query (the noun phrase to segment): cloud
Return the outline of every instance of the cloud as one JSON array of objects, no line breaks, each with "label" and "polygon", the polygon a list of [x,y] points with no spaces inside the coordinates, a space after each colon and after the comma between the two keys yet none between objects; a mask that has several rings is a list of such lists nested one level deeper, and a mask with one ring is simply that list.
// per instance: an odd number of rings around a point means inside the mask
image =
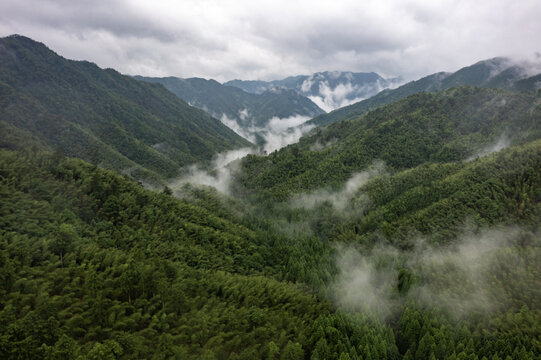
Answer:
[{"label": "cloud", "polygon": [[[539,252],[539,235],[514,227],[484,229],[474,232],[465,230],[463,234],[447,246],[433,246],[425,239],[416,241],[414,250],[405,252],[388,245],[377,245],[369,252],[360,250],[351,245],[338,245],[337,250],[336,262],[339,272],[333,283],[327,289],[328,296],[339,306],[347,310],[361,311],[384,320],[400,309],[402,304],[409,300],[427,307],[438,308],[455,317],[462,317],[471,314],[495,311],[509,303],[510,298],[524,298],[525,294],[515,294],[504,291],[501,287],[509,284],[496,283],[494,279],[513,279],[524,282],[524,276],[531,276],[527,269],[527,263],[522,259],[528,252],[521,246],[530,246],[530,251]],[[398,295],[397,288],[404,269],[411,275],[409,291],[403,296]],[[515,265],[509,267],[505,262],[507,258],[515,259]]]},{"label": "cloud", "polygon": [[338,246],[336,261],[339,275],[330,288],[330,297],[342,308],[349,311],[362,311],[374,317],[385,319],[392,313],[395,306],[394,290],[397,282],[397,274],[391,262],[383,266],[377,264],[375,258],[387,258],[397,256],[398,252],[390,248],[375,249],[370,257],[364,256],[352,246]]},{"label": "cloud", "polygon": [[[220,117],[220,121],[231,129],[236,133],[241,136],[253,143],[256,143],[257,139],[255,135],[257,129],[253,126],[242,126],[234,119],[229,118],[225,113]],[[242,115],[241,119],[244,123],[245,117],[246,116]],[[240,114],[245,114],[242,110]],[[247,115],[247,109],[246,112]]]},{"label": "cloud", "polygon": [[[376,83],[372,85],[360,86],[354,86],[349,82],[337,84],[333,89],[327,82],[321,82],[319,85],[319,95],[308,96],[314,103],[327,112],[352,104],[374,95],[387,87]],[[355,96],[357,95],[363,95],[361,96]]]},{"label": "cloud", "polygon": [[235,161],[255,151],[251,148],[243,148],[230,151],[216,155],[210,166],[204,168],[200,165],[192,165],[187,169],[186,174],[176,179],[173,179],[168,182],[168,186],[174,191],[186,184],[192,184],[203,185],[213,187],[220,192],[226,194],[230,195],[230,187],[232,179],[232,174],[236,169],[236,165]]},{"label": "cloud", "polygon": [[[301,125],[299,126],[291,127],[281,131],[275,131],[277,130],[269,126],[264,132],[260,133],[264,140],[265,144],[263,147],[264,153],[271,153],[290,144],[298,142],[301,137],[306,133],[311,130],[316,126],[313,125]],[[307,117],[301,117],[305,123],[307,121],[311,118]]]},{"label": "cloud", "polygon": [[351,0],[336,2],[297,0],[293,1],[256,2],[243,0],[225,2],[214,0],[161,1],[123,0],[76,2],[64,0],[5,0],[0,3],[0,36],[18,33],[40,40],[65,57],[92,61],[103,67],[113,67],[124,73],[153,76],[206,77],[225,81],[233,78],[254,79],[277,79],[288,75],[305,74],[328,70],[375,71],[384,76],[403,75],[407,80],[440,71],[452,71],[482,59],[498,56],[525,56],[540,51],[538,38],[541,28],[538,16],[541,12],[541,2],[534,0],[526,0],[511,4],[507,1],[458,1],[444,0],[429,2],[417,0],[367,1],[360,2]]},{"label": "cloud", "polygon": [[[311,118],[306,116],[296,115],[284,118],[273,117],[267,121],[266,125],[262,127],[255,126],[252,121],[252,126],[240,125],[235,119],[231,119],[224,113],[220,119],[222,123],[229,127],[238,134],[253,143],[258,143],[258,138],[262,140],[263,144],[261,147],[262,152],[269,153],[296,142],[306,133],[314,128],[314,125],[305,125],[303,124]],[[247,109],[240,111],[240,118],[244,125],[250,119]]]},{"label": "cloud", "polygon": [[[493,153],[498,152],[511,145],[511,138],[506,134],[502,134],[498,140],[494,143],[487,146],[483,148],[473,155],[466,159],[466,161],[471,161],[481,157],[483,157]],[[502,101],[506,101],[503,98]]]},{"label": "cloud", "polygon": [[[302,135],[313,128],[313,126],[302,125],[311,118],[303,116],[293,116],[286,118],[282,118],[274,117],[270,119],[265,127],[243,127],[238,124],[236,120],[228,118],[224,113],[221,118],[222,123],[229,127],[239,135],[255,143],[259,137],[263,140],[263,144],[259,149],[253,148],[244,148],[217,154],[212,161],[210,165],[205,166],[197,164],[191,166],[185,169],[185,174],[179,178],[173,179],[168,182],[168,186],[173,190],[181,188],[184,184],[193,184],[209,186],[216,188],[219,192],[230,195],[231,185],[233,174],[237,169],[235,161],[249,154],[260,153],[270,153],[283,147],[298,141]],[[243,121],[249,118],[249,112],[245,109],[240,111],[240,117]],[[156,144],[152,147],[159,149],[164,144]]]},{"label": "cloud", "polygon": [[340,190],[336,191],[321,189],[305,194],[298,195],[291,200],[291,206],[294,208],[312,209],[321,204],[325,203],[329,203],[339,212],[343,212],[351,202],[356,195],[360,188],[372,179],[385,173],[385,167],[383,162],[376,162],[366,170],[355,174],[348,180]]}]

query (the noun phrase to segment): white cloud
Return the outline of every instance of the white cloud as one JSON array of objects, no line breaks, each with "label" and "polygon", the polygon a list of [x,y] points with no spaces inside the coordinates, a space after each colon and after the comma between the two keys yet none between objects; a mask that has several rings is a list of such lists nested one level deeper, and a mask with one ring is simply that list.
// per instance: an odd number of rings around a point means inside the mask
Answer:
[{"label": "white cloud", "polygon": [[301,194],[295,197],[291,201],[291,206],[294,208],[301,208],[310,209],[315,207],[320,204],[327,202],[333,205],[336,210],[340,212],[344,211],[362,186],[375,177],[385,174],[385,166],[383,162],[378,161],[364,171],[352,175],[340,190],[336,191],[332,191],[323,189],[319,189],[306,194]]},{"label": "white cloud", "polygon": [[541,1],[528,0],[512,3],[503,0],[459,1],[444,0],[428,2],[419,0],[363,1],[348,0],[336,2],[299,0],[295,1],[278,0],[273,2],[197,0],[151,2],[140,0],[121,0],[82,2],[62,0],[5,0],[0,3],[0,36],[18,33],[32,37],[49,45],[52,49],[69,58],[90,60],[103,67],[113,67],[124,73],[158,76],[169,75],[184,77],[196,76],[226,80],[234,78],[255,79],[281,78],[287,75],[306,74],[327,70],[374,71],[384,76],[403,75],[407,80],[439,71],[451,71],[480,60],[496,56],[525,56],[541,50],[539,44]]},{"label": "white cloud", "polygon": [[[294,115],[286,118],[282,118],[274,117],[268,120],[267,124],[263,127],[251,126],[241,126],[235,119],[231,119],[224,113],[220,119],[222,123],[229,127],[238,134],[253,143],[256,143],[258,136],[263,139],[264,143],[261,150],[267,153],[270,153],[290,144],[298,142],[303,135],[316,126],[303,124],[310,119],[310,117],[298,115]],[[241,113],[241,120],[249,119],[248,113],[243,110]]]},{"label": "white cloud", "polygon": [[[360,251],[352,246],[338,246],[336,262],[339,273],[335,280],[328,288],[329,296],[340,306],[346,309],[361,310],[372,316],[386,318],[398,309],[407,298],[426,306],[446,309],[448,313],[459,317],[473,313],[496,310],[501,305],[501,301],[517,295],[506,294],[494,284],[494,276],[501,278],[515,272],[515,276],[530,276],[519,265],[517,269],[494,266],[502,253],[520,257],[524,250],[516,246],[525,235],[533,239],[539,239],[538,234],[533,234],[516,227],[484,229],[476,233],[466,232],[448,246],[434,246],[422,240],[416,242],[415,250],[404,252],[387,245],[378,245],[368,253]],[[406,268],[417,277],[416,283],[411,285],[406,297],[398,297],[395,290],[399,280],[399,268]],[[531,243],[532,249],[538,249],[539,243]],[[499,295],[499,299],[495,298],[494,293]]]},{"label": "white cloud", "polygon": [[187,173],[179,178],[175,179],[169,181],[168,186],[174,190],[188,183],[213,187],[220,192],[226,194],[230,194],[230,187],[232,179],[232,174],[235,170],[235,161],[255,151],[251,148],[243,148],[230,151],[216,155],[212,162],[210,168],[204,168],[199,165],[193,165],[188,168]]},{"label": "white cloud", "polygon": [[[308,131],[315,127],[310,125],[303,124],[311,118],[297,115],[286,118],[274,117],[270,119],[265,127],[243,127],[238,124],[236,120],[228,118],[224,113],[221,118],[222,123],[229,127],[239,135],[255,143],[257,139],[256,135],[264,139],[264,143],[259,149],[253,148],[244,148],[217,154],[209,166],[202,166],[198,164],[193,165],[187,168],[184,175],[178,178],[169,181],[167,185],[174,190],[179,188],[188,183],[213,187],[220,192],[226,194],[230,194],[231,183],[236,167],[235,161],[249,154],[264,152],[270,153],[283,147],[296,142]],[[245,120],[250,118],[247,110],[241,110],[239,116]],[[162,144],[155,144],[154,147],[160,147]]]},{"label": "white cloud", "polygon": [[507,134],[502,134],[498,140],[494,143],[487,146],[483,148],[473,155],[466,159],[466,161],[471,161],[481,157],[483,157],[493,153],[498,152],[511,145],[511,140]]}]

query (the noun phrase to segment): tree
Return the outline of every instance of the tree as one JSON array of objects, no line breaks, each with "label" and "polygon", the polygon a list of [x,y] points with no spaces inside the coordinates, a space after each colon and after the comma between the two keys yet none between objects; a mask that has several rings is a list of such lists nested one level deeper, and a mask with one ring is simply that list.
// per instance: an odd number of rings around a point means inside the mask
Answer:
[{"label": "tree", "polygon": [[77,343],[71,338],[67,335],[63,334],[60,338],[50,350],[50,352],[47,356],[47,359],[52,360],[69,360],[77,358],[78,348]]},{"label": "tree", "polygon": [[103,343],[96,343],[89,352],[87,356],[88,360],[111,360],[118,359],[123,353],[123,348],[116,341],[112,340],[107,340]]},{"label": "tree", "polygon": [[281,360],[302,360],[304,357],[304,351],[299,343],[292,343],[290,340],[284,349],[283,352],[281,356]]},{"label": "tree", "polygon": [[64,223],[60,225],[57,235],[51,242],[49,245],[50,250],[54,253],[60,256],[61,265],[63,268],[63,261],[64,255],[72,249],[74,244],[78,239],[79,237],[75,228],[72,224]]}]

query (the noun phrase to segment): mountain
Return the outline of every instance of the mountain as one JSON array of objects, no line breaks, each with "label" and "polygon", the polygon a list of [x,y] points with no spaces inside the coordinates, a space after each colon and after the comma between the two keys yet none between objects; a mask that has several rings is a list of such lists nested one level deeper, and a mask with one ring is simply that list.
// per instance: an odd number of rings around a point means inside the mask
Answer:
[{"label": "mountain", "polygon": [[537,90],[541,89],[541,74],[539,74],[527,78],[516,81],[513,85],[513,89],[519,91],[530,91]]},{"label": "mountain", "polygon": [[135,76],[135,79],[151,83],[159,83],[179,97],[191,105],[204,110],[216,118],[236,121],[238,126],[244,129],[257,128],[263,128],[267,126],[270,119],[275,118],[279,119],[299,116],[311,118],[324,113],[317,105],[307,98],[291,90],[271,88],[257,94],[246,92],[236,87],[223,85],[214,80],[207,80],[199,78],[192,78],[184,79],[172,77],[162,78],[155,78]]},{"label": "mountain", "polygon": [[83,161],[33,149],[10,151],[0,148],[0,359],[333,359],[538,359],[541,355],[541,249],[539,225],[541,221],[541,94],[508,92],[504,90],[461,87],[441,92],[416,94],[351,120],[328,125],[297,143],[267,156],[248,156],[238,165],[236,197],[230,199],[210,189],[191,186],[151,191],[121,175]]},{"label": "mountain", "polygon": [[242,89],[248,92],[259,94],[274,88],[281,88],[294,90],[300,94],[309,98],[326,111],[330,111],[369,97],[390,86],[400,80],[396,79],[385,79],[375,73],[362,73],[331,71],[315,73],[311,75],[303,75],[288,77],[284,79],[265,82],[266,81],[252,81],[234,80],[224,83],[224,85],[234,86]]},{"label": "mountain", "polygon": [[[282,236],[248,228],[232,215],[219,216],[217,209],[209,210],[185,200],[180,200],[166,194],[142,189],[139,185],[111,172],[76,159],[68,159],[49,154],[36,153],[32,156],[0,149],[0,266],[0,358],[5,359],[21,358],[28,359],[114,359],[176,358],[181,359],[222,358],[264,358],[268,352],[308,352],[316,346],[310,336],[316,319],[333,319],[329,303],[318,299],[303,287],[283,279],[290,247]],[[329,343],[336,346],[338,340]]]},{"label": "mountain", "polygon": [[535,90],[541,88],[541,82],[539,82],[539,75],[529,78],[529,66],[525,64],[517,64],[506,58],[500,57],[482,61],[461,69],[454,73],[441,72],[427,76],[415,81],[409,82],[395,89],[386,89],[369,98],[312,119],[309,124],[320,126],[344,119],[356,117],[376,107],[391,103],[420,92],[431,92],[448,89],[454,87],[465,85],[489,88],[502,88],[510,90]]},{"label": "mountain", "polygon": [[331,124],[326,128],[314,130],[311,134],[301,138],[300,142],[276,152],[267,157],[249,156],[243,160],[243,169],[239,181],[245,187],[275,199],[286,199],[293,193],[325,186],[337,186],[355,173],[366,168],[376,160],[382,161],[391,169],[406,169],[428,162],[447,162],[464,160],[498,144],[516,144],[541,137],[541,96],[532,92],[519,93],[498,89],[459,87],[440,92],[415,94],[397,102],[381,107],[366,114]]},{"label": "mountain", "polygon": [[109,168],[148,178],[159,178],[176,176],[181,167],[198,161],[209,160],[218,152],[251,145],[221,123],[200,110],[190,106],[159,85],[143,83],[110,69],[104,70],[89,62],[66,60],[42,44],[22,36],[11,36],[0,39],[0,127],[3,134],[0,145],[9,148],[20,148],[34,145],[39,148],[60,149],[67,155],[88,160]]}]

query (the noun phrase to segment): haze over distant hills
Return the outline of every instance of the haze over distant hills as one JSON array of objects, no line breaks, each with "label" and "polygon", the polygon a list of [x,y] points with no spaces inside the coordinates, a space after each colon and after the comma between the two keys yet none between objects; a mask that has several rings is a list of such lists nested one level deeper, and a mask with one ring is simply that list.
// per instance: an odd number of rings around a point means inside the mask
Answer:
[{"label": "haze over distant hills", "polygon": [[309,98],[325,111],[330,111],[367,98],[375,94],[384,89],[397,84],[401,80],[397,78],[391,79],[385,79],[379,75],[373,72],[366,73],[360,72],[327,71],[311,74],[313,75],[301,75],[288,77],[280,80],[269,81],[249,80],[234,80],[224,83],[224,85],[234,86],[242,89],[248,92],[259,94],[276,87],[294,90],[300,94]]},{"label": "haze over distant hills", "polygon": [[349,118],[355,117],[379,106],[391,103],[404,98],[410,95],[425,91],[430,92],[443,90],[458,86],[467,85],[488,88],[500,88],[517,91],[535,90],[541,88],[541,65],[524,62],[516,62],[504,57],[499,57],[481,61],[452,73],[441,72],[426,76],[418,80],[409,82],[395,89],[386,89],[369,98],[318,117],[310,121],[310,124],[318,126]]},{"label": "haze over distant hills", "polygon": [[[182,79],[174,77],[158,78],[135,76],[135,79],[152,83],[158,83],[191,105],[201,109],[218,119],[242,136],[251,141],[262,145],[267,144],[272,147],[273,138],[286,136],[294,130],[289,128],[298,126],[312,118],[325,112],[309,99],[293,90],[282,88],[269,88],[260,93],[250,93],[236,87],[223,85],[216,81],[197,78]],[[299,135],[291,139],[297,140],[301,133],[297,131]]]}]

